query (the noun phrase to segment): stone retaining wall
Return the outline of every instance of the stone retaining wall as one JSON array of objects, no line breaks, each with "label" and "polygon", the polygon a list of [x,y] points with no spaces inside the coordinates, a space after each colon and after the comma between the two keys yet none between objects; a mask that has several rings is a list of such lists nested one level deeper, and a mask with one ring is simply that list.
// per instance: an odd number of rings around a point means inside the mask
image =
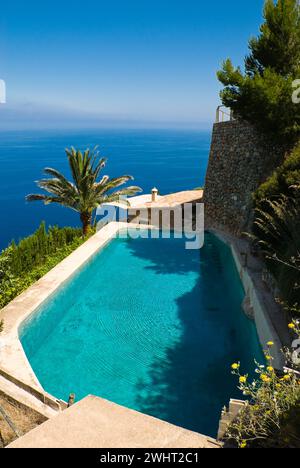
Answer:
[{"label": "stone retaining wall", "polygon": [[209,162],[206,178],[204,198],[206,223],[208,227],[215,227],[237,235],[241,234],[251,224],[252,204],[252,194],[258,187],[272,173],[274,169],[283,158],[285,151],[263,138],[250,124],[237,120],[214,124]]}]

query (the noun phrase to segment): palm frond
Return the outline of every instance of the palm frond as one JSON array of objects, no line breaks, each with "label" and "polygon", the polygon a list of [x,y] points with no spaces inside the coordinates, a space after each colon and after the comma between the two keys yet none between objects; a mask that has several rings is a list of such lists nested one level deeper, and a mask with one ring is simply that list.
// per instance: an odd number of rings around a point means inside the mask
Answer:
[{"label": "palm frond", "polygon": [[104,183],[100,184],[100,183],[96,184],[95,190],[96,190],[97,195],[105,194],[106,193],[127,183],[128,181],[133,180],[133,176],[125,175],[120,177],[109,179]]},{"label": "palm frond", "polygon": [[55,203],[68,207],[80,213],[85,219],[89,219],[98,205],[108,201],[116,201],[120,197],[132,196],[142,191],[139,187],[127,187],[121,190],[114,190],[134,179],[131,175],[126,175],[110,179],[106,174],[98,181],[100,174],[106,163],[106,159],[100,157],[99,152],[96,146],[93,150],[87,149],[83,152],[72,147],[65,150],[68,160],[73,181],[69,181],[62,173],[55,169],[47,167],[44,172],[52,178],[38,180],[36,185],[49,194],[31,194],[26,197],[26,201],[42,201],[46,204]]},{"label": "palm frond", "polygon": [[[63,174],[56,170],[52,168],[48,168],[48,167],[44,169],[44,173],[47,175],[51,176],[53,179],[57,179],[62,185],[63,186],[67,187],[71,190],[74,190],[75,193],[76,189],[76,186],[63,175]],[[44,179],[47,180],[49,179]]]},{"label": "palm frond", "polygon": [[46,195],[38,194],[30,194],[25,197],[25,200],[30,202],[35,201],[44,201],[47,197]]}]

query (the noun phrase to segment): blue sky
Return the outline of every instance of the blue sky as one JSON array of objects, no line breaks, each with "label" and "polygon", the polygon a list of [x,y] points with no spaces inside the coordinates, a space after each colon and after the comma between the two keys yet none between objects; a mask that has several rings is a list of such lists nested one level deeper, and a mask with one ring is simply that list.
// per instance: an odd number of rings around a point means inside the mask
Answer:
[{"label": "blue sky", "polygon": [[247,49],[248,37],[257,34],[262,17],[263,0],[204,1],[200,0],[66,0],[46,2],[16,0],[12,2],[3,2],[1,6],[0,33],[0,77],[7,82],[7,105],[1,107],[0,120],[6,115],[4,124],[21,125],[22,119],[32,125],[52,125],[60,120],[62,124],[99,123],[113,126],[121,123],[130,125],[187,126],[205,127],[211,124],[218,101],[219,86],[215,74],[223,59],[231,57],[236,64],[241,64]]}]

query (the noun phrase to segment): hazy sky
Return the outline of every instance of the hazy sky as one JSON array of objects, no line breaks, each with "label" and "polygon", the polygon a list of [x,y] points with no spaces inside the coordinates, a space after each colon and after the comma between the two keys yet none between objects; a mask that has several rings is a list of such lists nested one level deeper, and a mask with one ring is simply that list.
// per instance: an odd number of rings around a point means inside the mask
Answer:
[{"label": "hazy sky", "polygon": [[28,125],[42,125],[58,122],[74,124],[96,122],[111,125],[118,122],[127,122],[133,125],[175,125],[208,126],[213,118],[218,101],[219,86],[215,74],[223,59],[230,56],[236,64],[241,64],[245,55],[249,36],[257,34],[261,18],[263,0],[204,1],[200,0],[67,0],[40,2],[29,0],[2,2],[0,24],[0,78],[5,79],[7,86],[7,106],[1,106],[0,113],[1,126],[26,121]]}]

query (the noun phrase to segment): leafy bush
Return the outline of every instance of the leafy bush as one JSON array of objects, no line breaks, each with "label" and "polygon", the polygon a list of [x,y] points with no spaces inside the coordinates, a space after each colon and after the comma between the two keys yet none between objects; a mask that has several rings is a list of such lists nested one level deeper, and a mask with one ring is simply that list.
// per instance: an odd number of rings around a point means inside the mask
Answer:
[{"label": "leafy bush", "polygon": [[299,184],[300,180],[300,141],[291,153],[280,166],[276,169],[272,175],[266,182],[262,184],[254,194],[254,201],[257,206],[266,199],[276,199],[281,196],[290,194],[290,187]]},{"label": "leafy bush", "polygon": [[300,8],[298,0],[267,0],[264,9],[264,22],[261,27],[261,34],[256,38],[252,38],[249,43],[250,54],[245,58],[245,71],[235,67],[229,59],[224,62],[222,69],[218,73],[218,78],[225,87],[221,92],[221,98],[224,105],[231,108],[235,115],[253,124],[276,140],[286,143],[297,141],[300,133],[300,106],[292,103],[293,81],[300,77]]},{"label": "leafy bush", "polygon": [[[295,447],[300,448],[300,432],[298,431],[300,423],[300,374],[291,369],[286,370],[284,374],[276,372],[272,365],[271,351],[273,343],[269,342],[265,354],[267,365],[257,364],[258,379],[250,383],[247,375],[242,375],[240,371],[240,363],[232,364],[232,373],[239,378],[239,388],[249,399],[237,417],[230,425],[225,436],[225,440],[235,444],[241,448],[258,448]],[[289,326],[300,337],[300,323],[294,320]],[[286,358],[290,362],[290,352],[285,352]]]},{"label": "leafy bush", "polygon": [[47,233],[44,222],[42,223],[38,230],[32,235],[20,241],[17,246],[14,242],[0,254],[0,308],[2,308],[36,281],[46,274],[50,270],[84,242],[81,229],[67,227],[63,228],[54,227],[50,227]]},{"label": "leafy bush", "polygon": [[63,228],[51,227],[46,231],[45,223],[42,223],[36,232],[32,235],[20,241],[17,246],[14,241],[10,246],[2,255],[6,262],[8,261],[14,274],[19,275],[24,272],[28,272],[33,268],[41,264],[47,256],[56,253],[58,249],[69,245],[82,236],[80,229],[68,227]]},{"label": "leafy bush", "polygon": [[[248,375],[240,374],[240,363],[232,364],[232,373],[239,378],[239,388],[248,399],[237,417],[229,426],[224,438],[225,442],[233,443],[242,448],[300,448],[300,355],[299,351],[300,333],[300,320],[294,318],[288,326],[296,339],[293,343],[293,348],[283,350],[286,366],[283,373],[274,370],[272,363],[273,359],[272,352],[273,342],[267,343],[265,354],[266,365],[257,364],[256,372],[260,378],[249,383]],[[284,305],[288,315],[300,316],[300,304],[292,306]],[[300,272],[300,263],[295,262],[289,263],[285,265],[296,271]],[[294,288],[300,288],[295,283]]]},{"label": "leafy bush", "polygon": [[288,189],[289,196],[283,195],[274,200],[268,199],[261,201],[259,208],[256,208],[253,230],[254,234],[250,236],[255,239],[262,250],[268,267],[276,279],[282,295],[284,299],[288,302],[290,306],[294,303],[300,304],[300,230],[300,186],[293,186]]}]

